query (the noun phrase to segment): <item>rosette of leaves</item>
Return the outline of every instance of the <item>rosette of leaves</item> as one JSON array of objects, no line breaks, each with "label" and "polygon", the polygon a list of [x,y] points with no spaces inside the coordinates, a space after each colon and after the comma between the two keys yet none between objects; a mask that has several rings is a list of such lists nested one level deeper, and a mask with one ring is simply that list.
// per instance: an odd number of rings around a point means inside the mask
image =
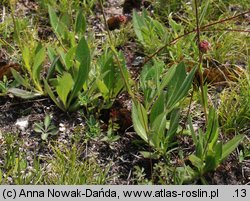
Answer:
[{"label": "rosette of leaves", "polygon": [[46,114],[46,115],[43,122],[38,123],[34,123],[34,131],[38,133],[41,133],[41,136],[42,140],[47,140],[48,136],[51,135],[53,136],[57,134],[58,132],[58,131],[57,127],[53,124],[52,124],[50,115]]},{"label": "rosette of leaves", "polygon": [[[173,139],[177,132],[179,126],[180,108],[180,103],[187,95],[192,83],[196,68],[194,68],[188,75],[185,70],[185,66],[183,62],[170,68],[166,73],[164,68],[165,64],[162,62],[155,61],[154,66],[145,66],[141,74],[140,83],[140,88],[144,95],[144,100],[141,102],[133,102],[132,111],[133,126],[137,134],[157,152],[157,157],[166,154],[175,143]],[[144,153],[144,156],[149,156],[149,153]]]},{"label": "rosette of leaves", "polygon": [[239,144],[243,139],[245,135],[237,135],[227,142],[223,144],[223,142],[219,141],[218,136],[219,138],[219,128],[218,117],[216,112],[214,108],[210,108],[208,122],[205,133],[200,129],[198,129],[198,136],[195,132],[192,123],[191,117],[189,117],[189,125],[195,146],[195,153],[190,155],[189,159],[193,166],[191,172],[193,172],[193,179],[200,178],[203,183],[207,183],[204,178],[204,174],[208,172],[215,171],[218,166],[237,148]]}]

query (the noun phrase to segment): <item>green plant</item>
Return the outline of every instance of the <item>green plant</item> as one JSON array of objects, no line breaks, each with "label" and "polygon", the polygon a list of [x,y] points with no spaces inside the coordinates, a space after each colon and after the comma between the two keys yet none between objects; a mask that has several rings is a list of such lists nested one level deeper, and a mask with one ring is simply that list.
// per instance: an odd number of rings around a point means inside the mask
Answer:
[{"label": "green plant", "polygon": [[37,184],[41,181],[42,175],[42,169],[40,165],[39,159],[34,158],[32,167],[26,159],[27,156],[25,152],[19,150],[22,150],[21,144],[24,142],[20,141],[17,144],[18,136],[16,135],[11,133],[3,134],[4,146],[1,146],[1,153],[0,157],[3,158],[4,163],[0,167],[0,183],[3,184],[16,184],[20,185],[27,184]]},{"label": "green plant", "polygon": [[[25,68],[28,73],[30,79],[22,77],[19,72],[18,73],[15,69],[11,69],[11,71],[16,81],[24,87],[32,92],[33,91],[35,92],[33,93],[32,93],[34,97],[41,95],[44,93],[43,88],[41,82],[42,65],[45,60],[46,54],[46,49],[42,46],[41,42],[37,44],[36,43],[34,49],[28,46],[24,45],[22,48],[22,54],[24,65]],[[30,98],[31,95],[28,91],[15,88],[12,88],[11,91],[14,95],[19,96],[22,98],[26,98],[25,94],[27,94],[27,98]],[[24,93],[20,95],[20,91]],[[32,89],[34,85],[35,89]],[[31,80],[32,83],[30,83],[30,80]]]},{"label": "green plant", "polygon": [[[84,34],[86,30],[86,21],[81,9],[78,9],[77,14],[75,19],[72,15],[72,10],[62,12],[60,16],[58,17],[54,9],[50,6],[48,6],[48,10],[50,18],[50,22],[53,29],[60,43],[60,46],[55,48],[50,46],[48,49],[48,54],[51,62],[51,66],[46,78],[47,79],[43,79],[46,91],[50,97],[61,110],[65,111],[69,110],[70,111],[77,109],[80,105],[78,99],[78,97],[83,90],[87,85],[88,78],[90,70],[91,57],[89,48],[86,40]],[[58,73],[57,78],[54,78],[52,74],[56,72]],[[79,41],[75,40],[79,37]]]},{"label": "green plant", "polygon": [[2,80],[1,82],[0,80],[0,96],[5,96],[7,94],[8,90],[8,89],[10,86],[10,82],[6,76],[4,76]]},{"label": "green plant", "polygon": [[244,130],[247,130],[250,126],[249,122],[250,118],[250,92],[249,90],[250,86],[249,71],[248,69],[243,77],[244,78],[239,78],[237,84],[231,83],[230,88],[226,88],[220,95],[221,101],[218,111],[220,124],[222,125],[222,129],[227,133],[232,133],[237,132],[244,133]]},{"label": "green plant", "polygon": [[239,157],[239,162],[243,162],[244,160],[248,160],[250,157],[250,145],[249,138],[247,141],[243,143],[243,150],[240,150]]},{"label": "green plant", "polygon": [[[118,65],[115,59],[114,53],[110,49],[106,49],[102,55],[97,59],[97,64],[91,68],[88,80],[88,84],[83,92],[80,96],[80,103],[89,111],[93,109],[98,105],[98,110],[104,109],[108,109],[112,106],[115,99],[125,88],[124,82],[123,82],[120,70],[117,65]],[[123,54],[120,51],[118,57],[122,65],[122,69],[123,67],[124,72],[128,73],[125,63],[125,59]]]},{"label": "green plant", "polygon": [[51,135],[53,136],[57,134],[58,132],[58,130],[55,125],[52,124],[50,115],[46,114],[46,115],[43,122],[38,123],[34,123],[34,131],[38,133],[41,133],[41,136],[42,140],[47,140],[48,136]]},{"label": "green plant", "polygon": [[43,87],[41,83],[41,76],[43,72],[43,68],[42,68],[46,58],[46,49],[44,45],[36,40],[34,36],[37,30],[34,24],[26,18],[22,19],[19,19],[14,15],[16,7],[16,1],[10,1],[11,16],[13,25],[13,38],[21,53],[21,59],[23,64],[20,69],[20,71],[25,72],[24,77],[20,72],[15,70],[16,69],[11,69],[13,76],[19,85],[21,85],[26,89],[21,89],[13,87],[9,92],[13,94],[22,98],[30,98],[39,96],[44,95]]},{"label": "green plant", "polygon": [[76,17],[74,17],[73,12],[73,11],[69,5],[68,7],[68,2],[65,6],[69,9],[64,10],[66,11],[61,10],[60,14],[58,17],[57,15],[54,8],[50,6],[48,6],[48,11],[50,19],[50,22],[54,32],[56,35],[59,41],[61,46],[65,49],[67,49],[76,46],[76,38],[83,38],[85,32],[87,27],[86,22],[85,15],[84,17],[82,8],[78,7]]},{"label": "green plant", "polygon": [[[142,16],[140,16],[137,12],[133,11],[133,25],[135,33],[139,41],[144,47],[147,52],[151,53],[155,51],[162,44],[163,44],[167,43],[170,39],[168,30],[161,23],[154,19],[149,16],[145,10],[142,12]],[[153,43],[151,42],[154,41]]]},{"label": "green plant", "polygon": [[[60,62],[58,58],[51,50],[51,56],[54,62],[52,64],[51,69],[55,68],[57,64],[62,66],[60,75],[58,75],[56,79],[51,79],[51,85],[50,86],[46,79],[43,79],[45,87],[45,91],[47,92],[50,97],[61,110],[65,111],[69,110],[71,111],[76,109],[79,105],[78,97],[81,91],[83,90],[84,86],[86,87],[87,82],[90,69],[90,52],[87,43],[83,35],[76,47],[72,47],[67,53],[60,56],[61,60]],[[54,93],[51,87],[54,86],[56,91]],[[49,72],[48,77],[49,78],[51,74]]]},{"label": "green plant", "polygon": [[184,63],[182,63],[169,69],[167,73],[162,73],[163,67],[162,63],[155,62],[155,65],[149,69],[143,71],[141,77],[141,87],[143,91],[144,97],[143,103],[137,102],[133,102],[132,111],[132,117],[134,129],[141,138],[160,153],[160,155],[166,155],[168,150],[174,145],[173,139],[178,129],[180,115],[179,110],[180,104],[182,99],[185,98],[191,86],[195,71],[194,68],[187,76]]},{"label": "green plant", "polygon": [[50,160],[46,161],[51,165],[45,176],[44,181],[45,184],[62,185],[68,185],[99,184],[104,184],[110,179],[108,175],[109,166],[105,167],[104,169],[99,166],[94,159],[85,158],[85,159],[80,158],[80,154],[82,150],[75,146],[74,144],[70,149],[63,145],[62,146],[62,150],[57,147],[51,147],[54,153],[54,157]]},{"label": "green plant", "polygon": [[140,166],[135,166],[134,168],[133,175],[134,179],[136,183],[136,184],[143,185],[149,185],[153,183],[148,179],[146,177],[145,169],[143,168],[138,167]]},{"label": "green plant", "polygon": [[211,171],[215,171],[218,166],[235,150],[244,137],[244,135],[237,135],[226,143],[224,144],[218,140],[219,133],[219,129],[218,118],[215,109],[211,108],[209,112],[208,123],[205,134],[199,128],[198,132],[198,136],[197,137],[193,127],[191,118],[189,116],[189,124],[192,136],[193,141],[195,145],[195,154],[190,154],[189,159],[194,167],[195,173],[195,177],[201,179],[205,184],[204,174]]},{"label": "green plant", "polygon": [[89,139],[94,139],[100,136],[101,132],[100,124],[99,123],[97,119],[92,115],[90,115],[90,117],[86,119],[87,129],[86,133],[86,137]]}]

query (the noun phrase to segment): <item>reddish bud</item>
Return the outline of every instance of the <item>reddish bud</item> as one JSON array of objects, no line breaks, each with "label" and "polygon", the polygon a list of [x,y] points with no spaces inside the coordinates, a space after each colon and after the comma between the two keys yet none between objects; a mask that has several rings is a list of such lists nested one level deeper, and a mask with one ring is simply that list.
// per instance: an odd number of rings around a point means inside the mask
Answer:
[{"label": "reddish bud", "polygon": [[118,18],[120,22],[124,22],[124,24],[127,20],[127,17],[123,15],[119,15]]},{"label": "reddish bud", "polygon": [[199,48],[201,52],[205,53],[209,50],[211,49],[211,45],[208,41],[204,40],[199,43]]}]

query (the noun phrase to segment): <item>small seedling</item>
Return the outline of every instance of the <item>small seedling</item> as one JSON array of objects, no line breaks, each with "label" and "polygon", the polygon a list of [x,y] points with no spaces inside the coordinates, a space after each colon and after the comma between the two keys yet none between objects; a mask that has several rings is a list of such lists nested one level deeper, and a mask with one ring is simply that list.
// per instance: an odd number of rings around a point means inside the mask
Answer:
[{"label": "small seedling", "polygon": [[50,115],[46,114],[44,121],[45,122],[35,123],[34,124],[34,131],[38,133],[41,133],[41,136],[42,140],[47,140],[48,136],[51,135],[56,135],[58,132],[58,130],[55,125],[52,124]]},{"label": "small seedling", "polygon": [[4,75],[2,80],[0,80],[0,97],[1,95],[4,96],[7,94],[9,86],[10,86],[10,82],[7,77],[7,76]]}]

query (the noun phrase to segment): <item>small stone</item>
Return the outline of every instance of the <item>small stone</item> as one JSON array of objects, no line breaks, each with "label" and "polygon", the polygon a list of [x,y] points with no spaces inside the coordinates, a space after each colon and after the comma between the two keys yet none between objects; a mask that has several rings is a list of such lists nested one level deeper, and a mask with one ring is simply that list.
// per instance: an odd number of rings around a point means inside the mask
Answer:
[{"label": "small stone", "polygon": [[28,128],[28,125],[29,121],[28,123],[29,117],[24,117],[22,118],[17,119],[17,120],[15,124],[17,127],[18,128],[22,131],[26,131],[24,130]]},{"label": "small stone", "polygon": [[59,130],[60,132],[64,132],[66,129],[65,125],[62,123],[60,123],[59,126]]}]

